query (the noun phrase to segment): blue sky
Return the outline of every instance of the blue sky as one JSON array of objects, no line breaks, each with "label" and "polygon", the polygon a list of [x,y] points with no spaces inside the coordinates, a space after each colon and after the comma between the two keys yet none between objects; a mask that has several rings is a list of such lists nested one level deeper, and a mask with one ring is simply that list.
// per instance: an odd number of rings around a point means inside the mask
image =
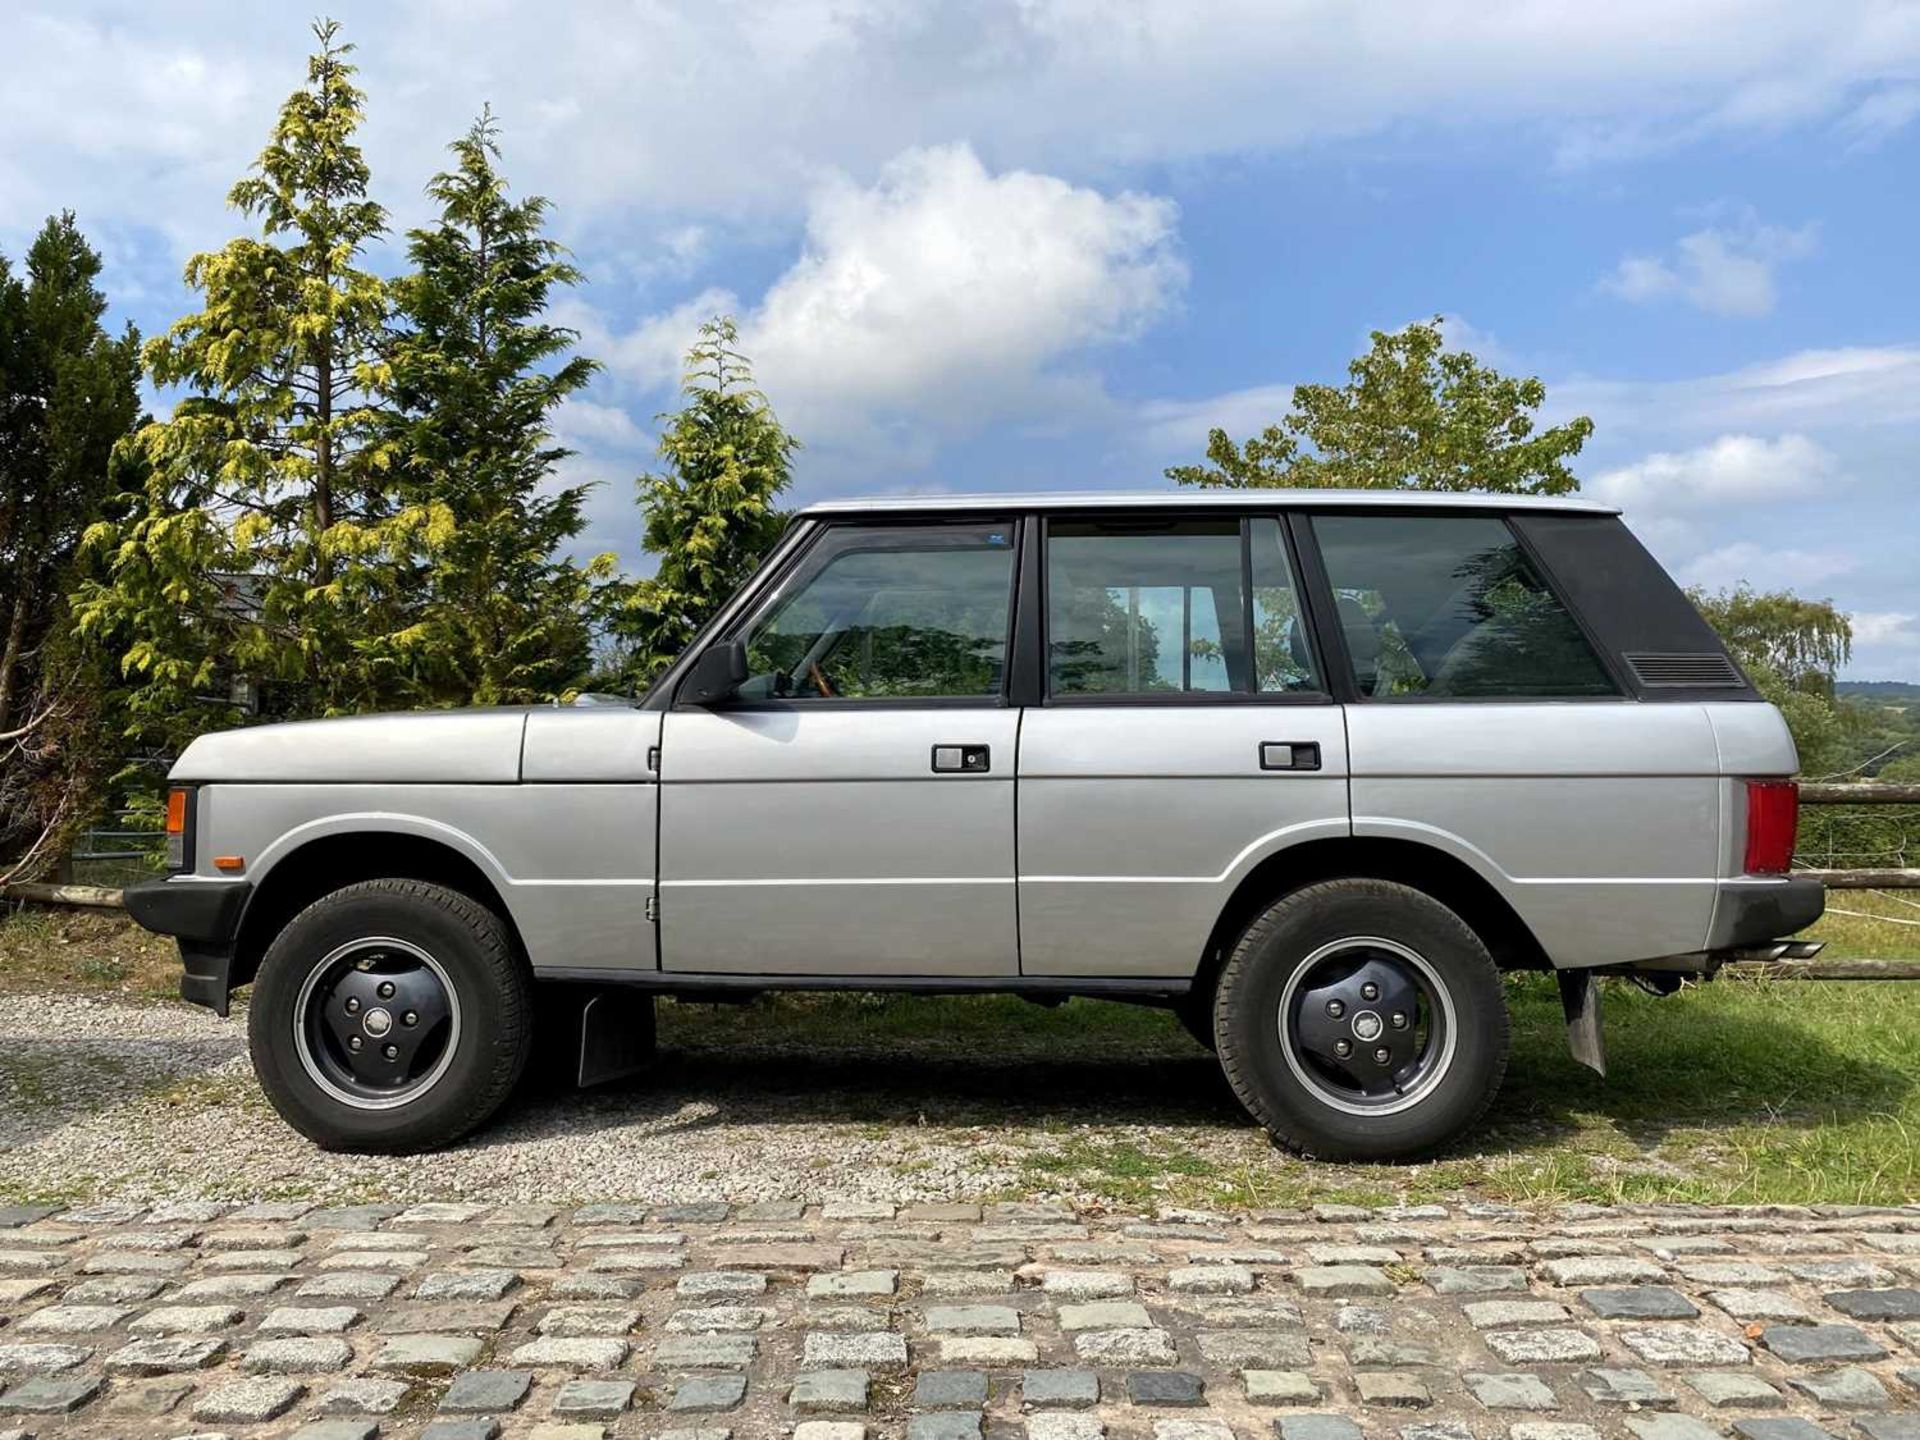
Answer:
[{"label": "blue sky", "polygon": [[[1292,383],[1337,379],[1370,330],[1442,313],[1454,338],[1501,366],[1544,377],[1554,417],[1587,412],[1599,427],[1578,468],[1684,580],[1828,595],[1856,616],[1856,677],[1920,679],[1920,288],[1913,273],[1920,218],[1920,3],[1783,0],[1365,4],[1222,0],[891,0],[527,5],[417,2],[336,6],[369,90],[368,158],[398,230],[427,218],[420,187],[483,100],[499,112],[516,187],[545,194],[590,281],[561,308],[607,371],[561,418],[571,478],[598,480],[587,544],[643,567],[631,494],[699,317],[733,311],[778,410],[805,442],[795,498],[897,490],[1159,487],[1164,465],[1196,456],[1212,423],[1241,435],[1280,415]],[[16,257],[46,212],[71,206],[105,251],[116,312],[153,332],[184,310],[183,260],[239,231],[222,197],[257,152],[311,42],[299,12],[275,6],[14,2],[0,68],[0,248]]]}]

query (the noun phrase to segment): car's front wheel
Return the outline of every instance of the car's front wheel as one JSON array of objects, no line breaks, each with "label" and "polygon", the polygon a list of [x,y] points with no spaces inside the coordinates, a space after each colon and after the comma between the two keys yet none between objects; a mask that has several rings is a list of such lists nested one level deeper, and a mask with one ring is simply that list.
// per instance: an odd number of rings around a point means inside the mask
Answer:
[{"label": "car's front wheel", "polygon": [[1215,1045],[1228,1081],[1247,1108],[1285,1146],[1304,1155],[1331,1160],[1397,1160],[1431,1152],[1476,1123],[1493,1100],[1507,1065],[1509,1026],[1500,976],[1479,936],[1447,906],[1410,886],[1358,877],[1309,885],[1279,900],[1249,926],[1225,962],[1214,997]]},{"label": "car's front wheel", "polygon": [[308,906],[278,934],[261,962],[249,1011],[249,1040],[254,1069],[270,1101],[288,1123],[326,1149],[410,1153],[451,1143],[484,1122],[505,1101],[525,1066],[532,1041],[531,983],[499,915],[462,893],[418,880],[382,879],[345,886]]}]

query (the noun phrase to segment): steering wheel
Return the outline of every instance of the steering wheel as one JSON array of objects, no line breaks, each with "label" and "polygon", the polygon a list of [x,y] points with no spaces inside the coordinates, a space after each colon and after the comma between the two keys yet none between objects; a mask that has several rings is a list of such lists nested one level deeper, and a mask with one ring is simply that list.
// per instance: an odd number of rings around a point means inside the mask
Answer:
[{"label": "steering wheel", "polygon": [[816,686],[822,698],[836,698],[835,693],[817,662],[809,662],[808,669],[809,678]]}]

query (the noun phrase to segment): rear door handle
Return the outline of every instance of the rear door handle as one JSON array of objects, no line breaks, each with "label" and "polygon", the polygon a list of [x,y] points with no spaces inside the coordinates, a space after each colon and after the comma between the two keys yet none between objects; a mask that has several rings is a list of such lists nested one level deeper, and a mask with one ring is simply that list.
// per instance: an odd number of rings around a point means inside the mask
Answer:
[{"label": "rear door handle", "polygon": [[986,773],[990,771],[990,747],[986,745],[956,745],[934,745],[932,752],[932,770],[937,773]]},{"label": "rear door handle", "polygon": [[1321,767],[1320,745],[1316,742],[1263,742],[1259,748],[1260,769],[1271,771],[1318,771]]}]

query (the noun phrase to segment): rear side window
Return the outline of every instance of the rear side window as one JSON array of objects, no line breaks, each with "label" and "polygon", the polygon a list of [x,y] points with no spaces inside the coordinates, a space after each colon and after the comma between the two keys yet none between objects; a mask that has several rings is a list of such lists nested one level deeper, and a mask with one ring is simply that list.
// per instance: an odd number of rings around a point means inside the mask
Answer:
[{"label": "rear side window", "polygon": [[1224,517],[1158,521],[1051,521],[1046,549],[1049,694],[1058,697],[1114,695],[1163,696],[1320,691],[1278,521],[1270,517]]},{"label": "rear side window", "polygon": [[1312,521],[1360,696],[1375,698],[1535,698],[1611,696],[1619,692],[1564,605],[1548,588],[1503,520],[1490,516],[1318,515]]}]

